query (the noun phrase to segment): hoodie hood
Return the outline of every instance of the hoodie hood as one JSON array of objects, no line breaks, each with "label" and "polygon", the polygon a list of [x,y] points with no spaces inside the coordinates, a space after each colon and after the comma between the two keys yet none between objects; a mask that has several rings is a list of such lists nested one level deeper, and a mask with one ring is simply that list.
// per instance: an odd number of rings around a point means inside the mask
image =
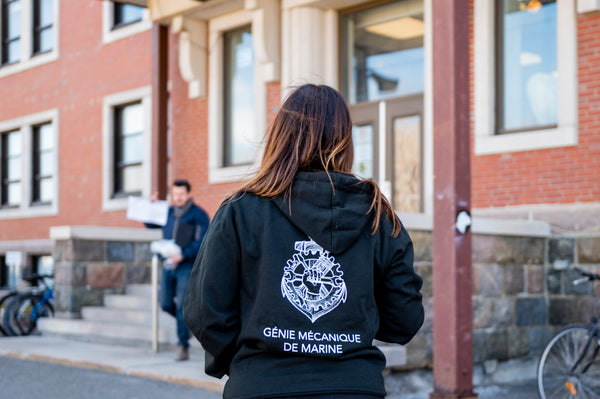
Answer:
[{"label": "hoodie hood", "polygon": [[343,252],[356,242],[360,235],[371,226],[372,218],[366,216],[372,201],[370,186],[352,175],[333,172],[329,173],[331,181],[326,172],[306,172],[302,171],[297,173],[292,188],[291,198],[278,197],[273,200],[278,209],[300,230],[334,255]]}]

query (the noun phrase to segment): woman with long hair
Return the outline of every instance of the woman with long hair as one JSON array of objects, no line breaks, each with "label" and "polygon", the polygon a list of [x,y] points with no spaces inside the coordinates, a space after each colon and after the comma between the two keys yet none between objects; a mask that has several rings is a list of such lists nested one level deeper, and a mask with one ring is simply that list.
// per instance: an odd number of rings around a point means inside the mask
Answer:
[{"label": "woman with long hair", "polygon": [[360,179],[350,174],[353,160],[352,125],[347,106],[339,93],[328,86],[307,84],[295,89],[283,103],[268,130],[261,165],[255,176],[220,206],[204,239],[191,275],[184,306],[184,320],[206,351],[205,372],[213,377],[228,375],[223,398],[380,398],[385,396],[382,372],[385,366],[385,357],[372,340],[404,344],[411,340],[423,323],[422,280],[413,270],[413,243],[391,206],[373,181]]}]

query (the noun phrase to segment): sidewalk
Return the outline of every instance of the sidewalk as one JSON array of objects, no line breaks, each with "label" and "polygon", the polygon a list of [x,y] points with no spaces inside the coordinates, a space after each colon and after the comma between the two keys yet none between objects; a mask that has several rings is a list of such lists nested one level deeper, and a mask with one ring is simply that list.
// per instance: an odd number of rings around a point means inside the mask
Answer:
[{"label": "sidewalk", "polygon": [[0,356],[12,357],[32,360],[47,361],[71,366],[96,369],[189,385],[213,391],[221,392],[226,379],[218,380],[204,374],[204,353],[198,347],[192,347],[190,351],[190,360],[182,362],[173,361],[175,350],[164,350],[154,353],[150,347],[92,343],[49,336],[28,336],[26,337],[0,337]]},{"label": "sidewalk", "polygon": [[[190,360],[182,362],[173,361],[175,351],[164,349],[155,354],[149,346],[127,346],[103,343],[93,343],[52,336],[29,336],[27,337],[0,337],[0,356],[51,362],[77,367],[90,368],[188,385],[221,393],[226,379],[218,380],[204,374],[204,354],[201,348],[193,345],[190,350]],[[511,384],[497,383],[476,387],[475,391],[479,393],[479,399],[509,398],[514,399],[529,399],[537,397],[537,386],[534,380],[527,378],[523,379],[516,378],[520,373],[523,378],[523,364],[508,362],[501,371],[505,375],[504,381],[512,380]],[[433,381],[430,371],[419,370],[411,373],[385,375],[386,387],[388,391],[388,399],[427,399],[432,389]],[[475,380],[483,380],[476,369]]]}]

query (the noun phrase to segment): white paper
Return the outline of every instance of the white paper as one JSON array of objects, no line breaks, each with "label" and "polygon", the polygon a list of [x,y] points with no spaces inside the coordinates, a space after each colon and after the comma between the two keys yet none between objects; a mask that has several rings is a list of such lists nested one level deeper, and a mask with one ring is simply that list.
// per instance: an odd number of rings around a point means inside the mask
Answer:
[{"label": "white paper", "polygon": [[147,199],[131,196],[129,196],[126,217],[128,219],[164,226],[167,222],[168,210],[169,206],[168,201],[156,201],[152,202]]}]

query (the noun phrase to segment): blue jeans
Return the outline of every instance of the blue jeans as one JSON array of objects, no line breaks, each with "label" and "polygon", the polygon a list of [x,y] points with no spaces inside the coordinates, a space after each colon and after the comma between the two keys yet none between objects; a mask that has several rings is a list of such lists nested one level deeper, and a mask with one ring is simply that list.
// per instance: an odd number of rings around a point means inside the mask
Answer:
[{"label": "blue jeans", "polygon": [[183,345],[185,348],[189,348],[189,339],[190,335],[188,327],[184,324],[182,310],[186,291],[193,264],[185,263],[178,265],[176,269],[170,270],[163,268],[162,277],[159,292],[159,302],[162,309],[176,318],[177,332],[179,344]]}]

